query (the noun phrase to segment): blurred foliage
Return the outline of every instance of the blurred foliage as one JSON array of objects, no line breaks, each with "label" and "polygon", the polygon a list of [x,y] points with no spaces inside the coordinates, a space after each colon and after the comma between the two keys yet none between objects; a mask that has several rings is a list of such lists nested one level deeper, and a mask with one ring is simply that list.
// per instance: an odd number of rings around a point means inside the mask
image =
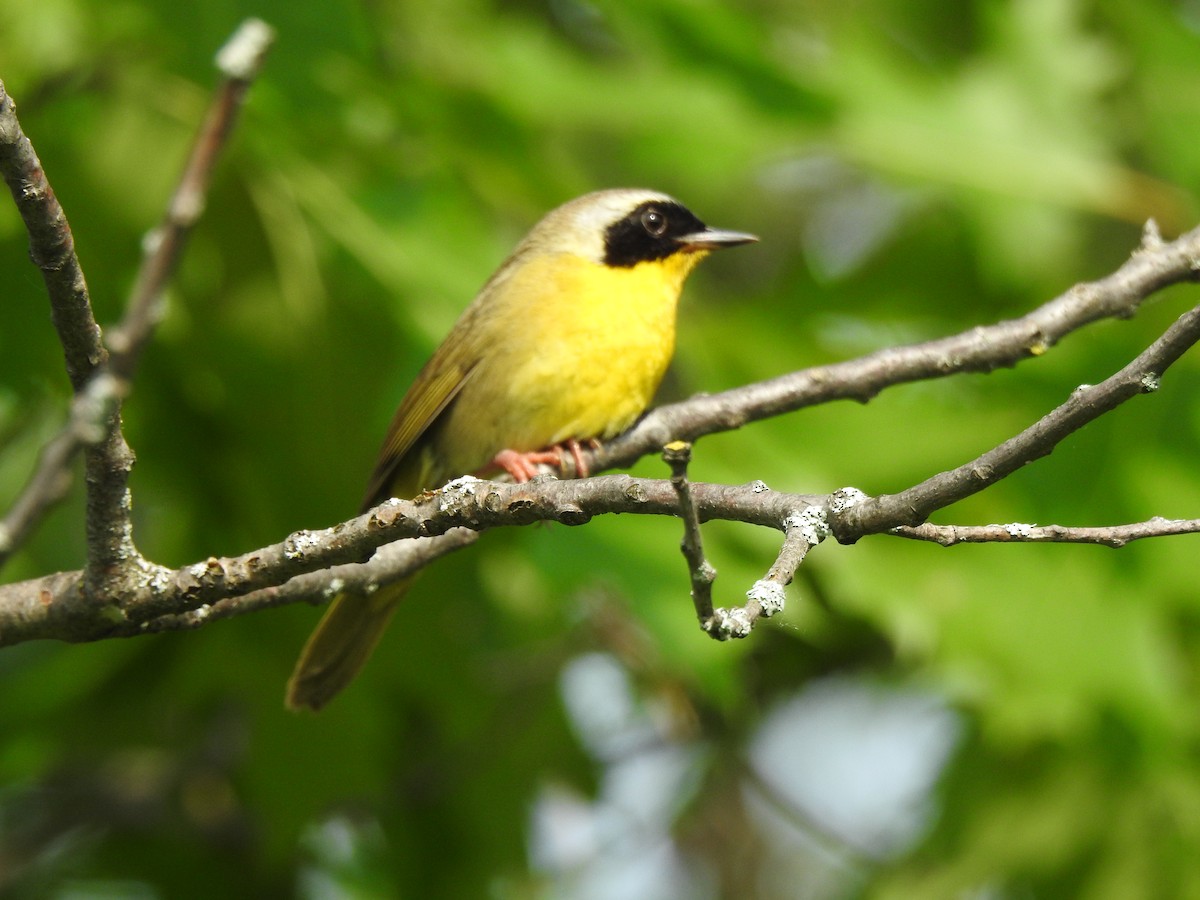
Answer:
[{"label": "blurred foliage", "polygon": [[[527,227],[555,204],[596,187],[648,185],[675,193],[710,223],[760,233],[762,244],[709,261],[689,284],[667,398],[714,390],[1012,316],[1122,263],[1151,215],[1169,235],[1196,224],[1200,163],[1200,6],[1193,0],[979,0],[975,2],[716,0],[331,3],[0,0],[0,72],[71,221],[100,321],[118,318],[146,232],[158,219],[215,81],[210,57],[245,15],[265,17],[280,36],[222,168],[126,412],[140,546],[168,565],[246,550],[350,515],[395,401],[455,316]],[[1160,897],[1200,895],[1200,606],[1188,537],[1123,548],[991,546],[947,550],[880,537],[814,551],[780,621],[733,646],[711,643],[693,624],[676,522],[624,519],[498,534],[428,572],[363,679],[317,718],[284,713],[282,684],[317,611],[286,608],[179,634],[86,646],[21,645],[0,654],[0,895],[61,897]],[[1172,289],[1131,321],[1100,324],[1018,369],[891,390],[865,406],[832,405],[700,441],[693,476],[801,491],[894,491],[984,451],[1133,357],[1196,297]],[[1200,365],[1185,357],[1155,394],[1132,402],[994,489],[941,514],[937,521],[1105,524],[1200,510]],[[15,494],[66,405],[67,386],[43,295],[16,212],[0,203],[0,508]],[[717,524],[706,532],[721,595],[733,599],[771,563],[775,536]],[[15,580],[82,563],[79,489],[4,573]],[[856,832],[850,803],[877,782],[896,825]],[[638,473],[664,477],[662,463],[644,460]]]}]

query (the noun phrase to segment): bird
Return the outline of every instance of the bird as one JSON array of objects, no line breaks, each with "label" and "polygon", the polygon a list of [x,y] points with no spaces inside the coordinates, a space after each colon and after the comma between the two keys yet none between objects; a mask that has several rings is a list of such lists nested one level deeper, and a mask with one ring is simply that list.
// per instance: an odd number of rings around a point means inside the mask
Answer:
[{"label": "bird", "polygon": [[[393,497],[410,498],[459,476],[497,477],[506,473],[519,483],[531,479],[543,463],[564,467],[566,453],[572,456],[574,475],[587,476],[581,446],[609,440],[629,428],[647,409],[674,354],[677,304],[684,282],[697,263],[714,250],[758,241],[753,234],[708,227],[681,203],[665,193],[641,189],[609,189],[586,194],[552,210],[535,225],[479,291],[405,393],[387,433],[360,509],[362,513]],[[336,596],[305,645],[288,683],[285,702],[291,710],[318,710],[358,676],[414,578],[409,575],[368,595],[345,593]]]}]

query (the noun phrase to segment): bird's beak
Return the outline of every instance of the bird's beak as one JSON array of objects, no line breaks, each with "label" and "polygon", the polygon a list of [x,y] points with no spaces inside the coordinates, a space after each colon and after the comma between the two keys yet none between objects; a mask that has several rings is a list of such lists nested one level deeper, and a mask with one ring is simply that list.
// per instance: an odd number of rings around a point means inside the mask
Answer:
[{"label": "bird's beak", "polygon": [[707,227],[702,231],[680,236],[675,239],[683,250],[712,250],[755,242],[759,240],[757,236],[748,233]]}]

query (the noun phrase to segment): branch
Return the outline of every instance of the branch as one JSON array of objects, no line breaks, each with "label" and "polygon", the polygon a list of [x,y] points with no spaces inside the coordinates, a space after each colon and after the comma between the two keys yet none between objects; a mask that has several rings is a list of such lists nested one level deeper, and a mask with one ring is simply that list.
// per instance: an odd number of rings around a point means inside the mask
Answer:
[{"label": "branch", "polygon": [[82,391],[73,396],[65,426],[43,449],[34,472],[6,515],[0,522],[0,569],[15,550],[22,546],[37,525],[48,511],[64,499],[71,485],[71,464],[81,448],[105,439],[104,423],[112,413],[117,402],[118,386],[113,378],[98,374],[88,382]]},{"label": "branch", "polygon": [[[297,532],[278,543],[235,558],[210,558],[175,570],[147,567],[137,587],[121,595],[89,596],[82,587],[82,572],[62,573],[0,587],[0,647],[40,638],[85,641],[198,625],[199,621],[182,615],[238,597],[240,603],[223,605],[223,616],[263,607],[316,599],[331,590],[339,591],[338,578],[355,577],[363,590],[415,570],[435,557],[474,540],[462,533],[544,521],[580,526],[598,514],[677,515],[677,495],[669,482],[612,475],[579,480],[507,484],[464,477],[413,501],[392,500],[361,516],[326,530]],[[699,519],[726,519],[784,530],[791,513],[825,502],[823,497],[764,491],[759,483],[742,486],[691,484]],[[301,585],[269,590],[307,572],[320,575]],[[359,563],[384,544],[390,557],[382,562]],[[400,540],[441,536],[437,542]],[[347,569],[329,568],[357,562]]]},{"label": "branch", "polygon": [[101,341],[101,331],[94,318],[87,287],[75,250],[71,229],[30,142],[21,129],[13,102],[0,81],[0,174],[8,186],[29,235],[31,260],[41,271],[51,305],[52,320],[64,350],[67,373],[74,390],[79,391],[108,357]]},{"label": "branch", "polygon": [[399,541],[381,546],[367,562],[341,565],[300,575],[281,584],[218,600],[185,613],[165,615],[145,621],[137,630],[139,634],[193,629],[209,622],[294,603],[325,603],[343,591],[365,596],[381,585],[388,584],[417,572],[437,559],[473,544],[480,533],[464,528],[455,528],[444,534],[413,541]]},{"label": "branch", "polygon": [[785,538],[780,551],[765,578],[757,580],[746,593],[747,603],[730,609],[718,608],[710,619],[702,624],[704,629],[711,637],[721,640],[747,637],[759,619],[771,617],[784,609],[786,596],[785,590],[809,552],[830,534],[829,516],[844,510],[847,497],[856,503],[861,494],[853,489],[843,489],[830,497],[826,506],[811,505],[788,516],[784,523]]},{"label": "branch", "polygon": [[136,361],[160,317],[164,287],[174,273],[188,235],[204,209],[204,199],[219,153],[224,149],[251,79],[256,76],[273,38],[273,30],[257,19],[246,20],[216,57],[223,78],[161,225],[147,243],[148,248],[121,324],[113,331],[111,370],[122,386],[115,412],[108,418],[106,439],[86,452],[88,563],[85,572],[89,595],[97,596],[120,591],[147,566],[133,542],[131,518],[132,501],[127,480],[135,459],[123,436],[120,425],[120,396],[127,392]]},{"label": "branch", "polygon": [[[64,497],[71,481],[70,466],[80,450],[87,449],[89,570],[95,591],[112,589],[114,579],[138,567],[141,559],[131,539],[127,477],[135,459],[120,431],[120,409],[139,355],[161,315],[163,290],[176,268],[188,233],[200,216],[215,163],[227,140],[251,80],[256,76],[274,35],[266,24],[254,19],[245,22],[216,57],[224,77],[163,222],[147,245],[147,251],[121,323],[109,333],[110,356],[103,348],[73,246],[69,226],[16,119],[14,107],[0,84],[0,163],[30,233],[32,257],[43,269],[75,396],[64,429],[44,448],[35,471],[0,526],[0,566],[23,543],[44,514]],[[70,274],[51,279],[50,274],[62,271]]]},{"label": "branch", "polygon": [[[691,444],[678,440],[664,447],[663,457],[671,469],[670,482],[678,498],[679,514],[685,523],[681,550],[688,564],[693,602],[702,630],[717,640],[746,637],[759,618],[770,617],[784,608],[786,587],[809,550],[830,534],[825,509],[814,504],[786,516],[783,522],[785,537],[780,553],[765,578],[758,580],[746,593],[747,603],[738,607],[713,609],[712,586],[717,574],[704,552],[700,528],[700,513],[693,499],[686,471],[691,459]],[[770,490],[760,480],[747,487],[757,495]]]},{"label": "branch", "polygon": [[[612,475],[565,481],[542,479],[521,485],[461,478],[414,501],[391,500],[363,515],[329,529],[297,532],[280,543],[233,558],[211,558],[176,570],[150,569],[136,592],[99,604],[85,598],[81,572],[60,573],[0,588],[0,647],[40,638],[83,641],[197,627],[211,621],[296,602],[319,602],[348,588],[364,593],[419,569],[436,558],[470,544],[485,529],[547,521],[580,526],[599,514],[680,515],[678,492],[669,481]],[[740,486],[688,483],[698,522],[720,519],[779,529],[786,535],[781,552],[768,574],[747,592],[746,606],[715,610],[705,629],[717,638],[746,636],[756,620],[782,607],[782,591],[807,553],[832,530],[844,530],[849,513],[871,499],[849,487],[824,497],[771,491],[760,481]],[[888,532],[900,526],[881,507],[866,525],[870,533]],[[893,533],[908,537],[924,537],[921,529],[901,528]],[[1183,526],[1158,525],[1160,533],[1183,533]],[[1115,526],[1129,531],[1129,539],[1145,526]],[[358,563],[376,548],[383,548],[367,563]]]},{"label": "branch", "polygon": [[[138,556],[129,534],[127,475],[132,459],[120,438],[118,414],[110,416],[109,442],[89,455],[89,548],[89,569],[0,588],[0,645],[42,637],[87,640],[182,628],[272,605],[318,599],[353,585],[364,592],[472,541],[479,530],[549,520],[576,526],[603,512],[686,516],[693,572],[705,573],[697,523],[717,518],[776,528],[785,533],[782,548],[770,571],[748,592],[745,606],[713,610],[703,623],[717,637],[736,637],[782,606],[784,588],[811,548],[832,532],[844,543],[887,530],[913,538],[926,515],[995,481],[1050,450],[1068,434],[1139,393],[1157,389],[1162,374],[1200,335],[1200,307],[1186,314],[1126,368],[1096,387],[1086,386],[1028,430],[964,466],[935,476],[899,494],[871,499],[849,487],[824,497],[770,492],[759,481],[742,487],[688,483],[681,469],[672,483],[619,476],[513,485],[463,478],[414,501],[393,501],[347,523],[319,532],[298,532],[277,545],[230,559],[212,558],[175,571],[152,565]],[[1167,285],[1193,279],[1200,268],[1200,228],[1166,244],[1149,225],[1141,248],[1113,276],[1075,288],[1024,317],[913,346],[883,350],[855,361],[820,367],[653,411],[627,434],[591,453],[591,471],[627,464],[677,438],[692,438],[833,399],[867,400],[888,386],[965,371],[990,371],[1045,352],[1065,335],[1101,318],[1131,316],[1148,295]],[[215,152],[229,132],[219,109],[213,115],[189,167],[142,275],[114,348],[118,372],[129,372],[156,319],[162,288],[197,212]],[[245,87],[230,93],[230,116]],[[92,468],[92,459],[113,465],[112,471]],[[697,610],[712,609],[699,592]],[[101,525],[110,531],[97,537],[90,532]],[[386,544],[368,563],[360,562]]]},{"label": "branch", "polygon": [[116,402],[95,402],[95,391],[88,392],[89,381],[104,370],[108,355],[101,342],[101,332],[95,321],[84,276],[75,252],[71,228],[28,139],[21,130],[14,104],[0,82],[0,171],[14,198],[30,239],[30,257],[41,271],[49,297],[53,322],[63,348],[67,373],[76,395],[67,429],[42,453],[37,470],[0,526],[0,564],[25,539],[45,512],[64,495],[70,475],[67,468],[80,448],[104,439],[109,429],[90,427],[92,413],[100,417],[97,424],[116,420]]},{"label": "branch", "polygon": [[916,526],[899,526],[890,532],[896,536],[937,543],[946,547],[967,543],[1069,543],[1094,544],[1118,549],[1133,541],[1149,538],[1200,533],[1200,519],[1170,519],[1154,517],[1146,521],[1121,525],[1086,527],[1070,527],[1058,525],[1040,526],[1020,523],[996,524],[982,526],[938,525],[927,523]]},{"label": "branch", "polygon": [[1083,385],[1076,389],[1065,402],[1019,434],[962,466],[939,474],[902,492],[869,499],[858,505],[840,522],[836,533],[839,541],[848,543],[869,532],[863,527],[880,520],[894,520],[906,525],[919,525],[934,511],[948,506],[997,482],[1026,464],[1049,454],[1064,438],[1133,397],[1158,390],[1163,373],[1200,339],[1200,306],[1181,316],[1148,348],[1122,369],[1098,385]]},{"label": "branch", "polygon": [[1146,228],[1140,248],[1114,273],[1100,280],[1078,285],[1021,318],[976,327],[954,336],[902,347],[884,349],[852,361],[810,368],[758,383],[657,408],[621,436],[594,451],[584,450],[589,472],[629,466],[643,456],[655,453],[672,440],[693,440],[707,434],[738,429],[747,423],[838,399],[869,400],[887,387],[966,372],[988,372],[1042,355],[1069,334],[1103,318],[1130,318],[1149,295],[1170,285],[1196,280],[1200,275],[1200,228],[1193,229],[1171,242],[1163,242],[1151,221]]},{"label": "branch", "polygon": [[[395,501],[331,530],[299,533],[281,544],[232,559],[212,559],[173,571],[140,563],[125,591],[99,596],[80,584],[80,573],[68,573],[0,589],[0,645],[41,637],[81,640],[195,626],[212,618],[324,595],[344,577],[362,577],[371,585],[420,565],[405,555],[418,554],[424,561],[451,547],[407,540],[396,548],[397,568],[368,564],[351,570],[330,570],[290,585],[290,578],[366,558],[374,548],[406,537],[438,535],[463,526],[473,531],[544,520],[580,525],[599,513],[679,514],[679,494],[669,483],[612,476],[575,481],[512,485],[461,479],[416,503]],[[930,479],[896,496],[872,499],[850,488],[822,498],[765,491],[760,481],[743,487],[689,484],[698,520],[722,518],[784,530],[784,546],[772,572],[749,593],[747,605],[720,613],[729,626],[713,621],[718,636],[735,636],[782,600],[780,589],[812,546],[830,529],[843,542],[913,524],[913,510],[932,511],[956,499],[960,490],[975,488],[981,476],[994,481],[1085,423],[1129,398],[1156,387],[1161,373],[1197,338],[1200,310],[1191,310],[1123,371],[1100,385],[1078,389],[1066,404],[1018,436],[968,465]],[[875,379],[881,356],[913,362],[929,356],[931,346],[942,349],[1012,328],[1009,322],[938,342],[874,354],[857,361],[821,368],[726,393],[723,397],[754,397],[784,383],[826,385],[829,399],[844,396],[845,387]],[[1134,261],[1153,254],[1159,266],[1136,266],[1142,276],[1122,281],[1114,276],[1097,284],[1132,284],[1121,303],[1130,310],[1143,298],[1135,292],[1185,277],[1191,265],[1180,267],[1180,248],[1193,248],[1200,231],[1172,244],[1146,246]],[[712,411],[712,397],[701,397],[673,407],[658,421]],[[1025,321],[1090,290],[1081,287],[1019,321]],[[942,363],[947,367],[976,365],[980,355]],[[81,602],[87,597],[106,596],[106,604]],[[828,372],[837,370],[842,380],[828,381]]]},{"label": "branch", "polygon": [[217,90],[161,224],[145,241],[145,255],[121,323],[109,332],[107,343],[113,356],[111,367],[118,376],[127,379],[132,375],[137,359],[162,315],[162,301],[165,287],[173,276],[190,232],[202,214],[206,204],[206,195],[219,157],[227,144],[249,87],[257,77],[274,38],[274,31],[260,19],[248,19],[242,23],[216,57],[216,64],[224,79]]},{"label": "branch", "polygon": [[684,536],[681,542],[681,551],[688,565],[691,585],[691,595],[696,613],[703,628],[713,615],[712,586],[717,573],[704,554],[700,525],[699,513],[693,500],[687,474],[687,469],[691,459],[691,444],[682,441],[668,443],[663,451],[663,457],[671,469],[671,483],[678,500],[680,515],[684,523]]}]

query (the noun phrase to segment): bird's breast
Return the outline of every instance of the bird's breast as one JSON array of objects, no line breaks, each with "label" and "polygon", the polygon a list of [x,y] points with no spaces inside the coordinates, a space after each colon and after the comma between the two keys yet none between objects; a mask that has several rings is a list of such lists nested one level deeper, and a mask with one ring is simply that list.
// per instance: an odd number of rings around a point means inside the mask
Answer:
[{"label": "bird's breast", "polygon": [[535,450],[570,439],[611,438],[629,426],[648,406],[666,370],[674,350],[676,309],[682,283],[701,254],[682,255],[625,268],[610,267],[569,255],[548,256],[525,263],[499,286],[491,301],[478,365],[452,410],[442,436],[448,447],[462,440],[475,444],[484,464],[500,449]]}]

